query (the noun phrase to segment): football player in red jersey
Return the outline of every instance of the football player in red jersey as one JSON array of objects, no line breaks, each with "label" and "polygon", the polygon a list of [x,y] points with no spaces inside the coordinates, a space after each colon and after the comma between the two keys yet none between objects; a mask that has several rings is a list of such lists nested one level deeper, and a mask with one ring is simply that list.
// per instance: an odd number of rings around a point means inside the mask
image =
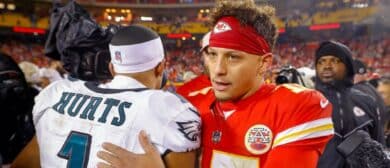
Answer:
[{"label": "football player in red jersey", "polygon": [[[235,167],[246,168],[258,167],[263,168],[314,168],[326,144],[333,134],[333,124],[331,118],[332,107],[326,98],[319,92],[293,84],[276,85],[264,83],[264,74],[272,64],[272,55],[271,51],[277,35],[277,29],[271,18],[274,14],[274,9],[268,6],[258,7],[251,1],[223,1],[217,7],[212,16],[213,24],[208,51],[205,62],[208,69],[213,92],[212,96],[208,96],[195,105],[199,110],[202,120],[202,147],[201,168]],[[110,158],[102,158],[113,164],[122,163],[132,158],[141,156],[132,154],[107,143],[105,148],[112,154]],[[140,165],[129,165],[129,167],[136,167]]]},{"label": "football player in red jersey", "polygon": [[[205,66],[205,72],[202,74],[178,87],[176,91],[179,94],[185,98],[194,105],[199,103],[199,102],[203,101],[204,98],[211,94],[212,94],[212,89],[210,79],[209,77],[207,68]],[[207,55],[207,50],[209,45],[209,41],[211,32],[207,32],[202,39],[201,44],[202,45],[201,50],[200,49],[202,59],[204,59]]]}]

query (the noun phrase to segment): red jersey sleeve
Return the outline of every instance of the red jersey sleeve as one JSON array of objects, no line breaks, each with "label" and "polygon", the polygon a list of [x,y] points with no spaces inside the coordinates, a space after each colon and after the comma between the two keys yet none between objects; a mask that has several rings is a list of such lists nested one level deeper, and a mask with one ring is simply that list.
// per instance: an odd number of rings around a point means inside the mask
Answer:
[{"label": "red jersey sleeve", "polygon": [[270,168],[275,167],[282,168],[286,167],[287,168],[296,167],[315,168],[319,157],[322,153],[327,143],[333,134],[333,123],[331,119],[332,107],[328,100],[320,93],[314,90],[304,88],[300,86],[292,85],[283,85],[279,93],[281,98],[278,100],[284,102],[280,104],[280,109],[276,123],[278,125],[272,147],[265,164],[265,168]]}]

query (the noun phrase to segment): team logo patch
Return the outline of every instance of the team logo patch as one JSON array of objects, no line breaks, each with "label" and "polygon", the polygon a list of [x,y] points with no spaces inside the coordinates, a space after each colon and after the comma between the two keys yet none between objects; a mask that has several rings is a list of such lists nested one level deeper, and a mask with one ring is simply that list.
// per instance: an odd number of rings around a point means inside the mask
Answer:
[{"label": "team logo patch", "polygon": [[248,151],[253,154],[259,155],[265,153],[270,149],[273,137],[272,131],[266,126],[261,124],[257,124],[248,129],[245,136],[245,146]]},{"label": "team logo patch", "polygon": [[222,21],[221,21],[219,22],[218,22],[214,28],[213,32],[216,33],[226,32],[227,31],[232,30],[230,26],[226,23]]},{"label": "team logo patch", "polygon": [[179,127],[178,130],[183,133],[184,137],[191,141],[195,141],[194,142],[198,140],[200,135],[200,123],[197,121],[188,121],[186,122],[176,122]]},{"label": "team logo patch", "polygon": [[360,108],[356,106],[353,108],[353,111],[355,115],[355,116],[360,117],[365,115],[365,112]]},{"label": "team logo patch", "polygon": [[121,52],[119,51],[115,51],[115,60],[119,62],[120,64],[122,61]]}]

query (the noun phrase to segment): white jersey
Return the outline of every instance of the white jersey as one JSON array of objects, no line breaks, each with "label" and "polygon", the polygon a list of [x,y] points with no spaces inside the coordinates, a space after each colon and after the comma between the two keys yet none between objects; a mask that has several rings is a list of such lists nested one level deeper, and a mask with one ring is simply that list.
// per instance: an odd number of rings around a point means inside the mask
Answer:
[{"label": "white jersey", "polygon": [[79,168],[84,167],[95,167],[98,161],[97,154],[103,142],[110,142],[136,153],[144,153],[138,139],[139,130],[145,130],[150,136],[151,140],[157,147],[162,155],[170,151],[177,152],[184,152],[196,149],[200,146],[200,127],[201,123],[199,115],[194,107],[181,98],[171,93],[160,90],[149,90],[132,78],[117,75],[110,83],[98,86],[89,82],[64,80],[58,81],[48,86],[35,99],[36,103],[33,110],[33,114],[40,151],[41,166],[50,168],[61,167]]}]

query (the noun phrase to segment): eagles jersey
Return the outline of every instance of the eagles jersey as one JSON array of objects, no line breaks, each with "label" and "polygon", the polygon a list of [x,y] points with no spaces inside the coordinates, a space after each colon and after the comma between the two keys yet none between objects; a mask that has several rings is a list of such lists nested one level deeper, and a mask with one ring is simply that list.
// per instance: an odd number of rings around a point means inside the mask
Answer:
[{"label": "eagles jersey", "polygon": [[203,123],[202,126],[202,168],[221,168],[219,167],[230,168],[236,167],[245,168],[315,167],[319,157],[328,141],[333,136],[333,124],[331,118],[331,113],[332,109],[327,99],[322,96],[319,92],[307,89],[298,85],[287,84],[278,86],[265,84],[254,94],[242,100],[234,102],[218,102],[212,94],[205,95],[202,102],[196,106],[200,112]]},{"label": "eagles jersey", "polygon": [[171,93],[159,90],[152,90],[148,89],[137,81],[131,78],[123,76],[115,76],[110,83],[98,86],[97,84],[87,82],[64,80],[53,83],[43,90],[36,98],[36,103],[33,110],[33,114],[40,151],[41,167],[70,167],[74,168],[89,167],[95,167],[98,161],[97,154],[103,142],[110,142],[136,153],[144,153],[137,136],[141,130],[145,130],[150,136],[151,140],[162,155],[170,151],[177,152],[186,152],[198,148],[200,144],[200,129],[201,123],[199,115],[194,107],[181,98]]}]

